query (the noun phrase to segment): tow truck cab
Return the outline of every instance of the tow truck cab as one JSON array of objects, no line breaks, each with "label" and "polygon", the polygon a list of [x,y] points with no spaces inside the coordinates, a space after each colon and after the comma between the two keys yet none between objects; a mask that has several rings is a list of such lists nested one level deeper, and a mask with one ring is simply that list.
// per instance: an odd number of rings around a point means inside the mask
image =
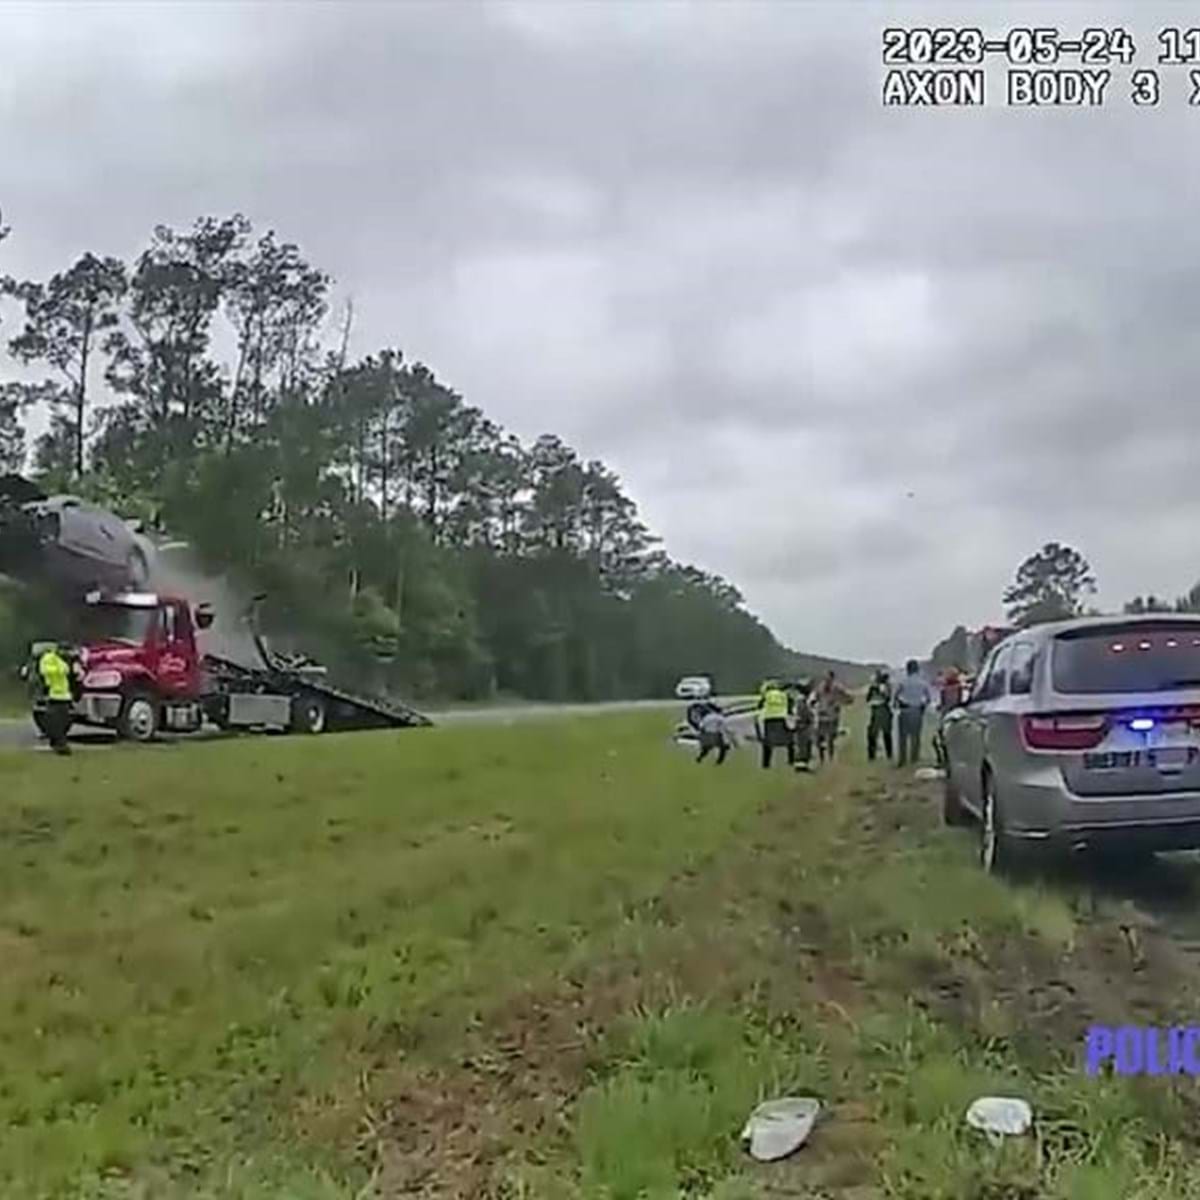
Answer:
[{"label": "tow truck cab", "polygon": [[84,613],[84,634],[78,657],[82,672],[81,693],[75,705],[76,719],[86,724],[116,729],[123,736],[146,741],[161,727],[182,732],[198,730],[203,722],[206,681],[196,633],[212,624],[212,610],[201,604],[194,611],[185,599],[148,593],[127,592],[114,594],[92,593],[87,596]]}]

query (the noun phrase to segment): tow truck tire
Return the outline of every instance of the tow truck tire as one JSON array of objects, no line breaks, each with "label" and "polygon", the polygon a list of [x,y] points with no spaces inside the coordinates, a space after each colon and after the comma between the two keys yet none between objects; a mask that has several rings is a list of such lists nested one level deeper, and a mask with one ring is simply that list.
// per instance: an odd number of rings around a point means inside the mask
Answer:
[{"label": "tow truck tire", "polygon": [[127,697],[121,711],[118,730],[120,736],[128,740],[145,743],[153,740],[158,729],[160,716],[158,704],[152,696],[143,692],[134,692]]},{"label": "tow truck tire", "polygon": [[291,725],[293,732],[313,735],[322,734],[326,730],[327,714],[326,703],[322,697],[310,693],[297,696],[292,700]]}]

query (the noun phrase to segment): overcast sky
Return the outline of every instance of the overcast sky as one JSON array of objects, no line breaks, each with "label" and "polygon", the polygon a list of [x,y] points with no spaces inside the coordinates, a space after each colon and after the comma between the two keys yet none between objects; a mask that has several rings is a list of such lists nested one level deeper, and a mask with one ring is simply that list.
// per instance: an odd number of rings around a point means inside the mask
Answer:
[{"label": "overcast sky", "polygon": [[[133,258],[153,225],[239,211],[299,243],[356,303],[355,352],[396,344],[520,436],[552,431],[614,468],[671,554],[727,576],[782,639],[800,649],[872,660],[925,652],[956,623],[998,619],[1001,593],[1019,560],[1048,539],[1071,542],[1092,560],[1106,605],[1148,590],[1175,596],[1200,577],[1197,440],[1200,435],[1200,108],[1189,109],[1186,70],[1163,67],[1161,106],[1137,110],[1127,100],[1129,70],[1118,66],[1103,110],[1009,110],[1000,103],[1000,70],[988,72],[994,100],[984,109],[883,108],[880,29],[966,15],[969,6],[773,3],[474,3],[34,4],[0,3],[0,208],[14,232],[0,252],[0,271],[39,277],[64,267],[85,249]],[[998,36],[1011,25],[1127,25],[1137,38],[1140,67],[1153,66],[1159,26],[1185,23],[1193,5],[969,5],[972,19]]]}]

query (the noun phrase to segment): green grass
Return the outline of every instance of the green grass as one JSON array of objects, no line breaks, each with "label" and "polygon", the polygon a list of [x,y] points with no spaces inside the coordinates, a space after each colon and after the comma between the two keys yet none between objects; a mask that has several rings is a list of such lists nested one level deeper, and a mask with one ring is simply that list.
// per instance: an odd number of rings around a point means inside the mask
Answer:
[{"label": "green grass", "polygon": [[[415,1194],[561,1200],[747,1200],[792,1194],[846,1200],[1086,1200],[1090,1197],[1200,1197],[1192,1083],[1084,1077],[1077,1056],[1088,1020],[1184,1022],[1199,991],[1194,969],[1151,931],[1137,971],[1112,951],[1133,909],[1093,895],[1076,879],[1009,885],[979,875],[966,834],[941,829],[934,795],[850,757],[811,779],[759,771],[745,750],[720,769],[697,767],[665,741],[670,716],[642,714],[388,734],[88,750],[67,761],[32,752],[0,754],[0,1195],[38,1198],[338,1200]],[[761,1168],[742,1155],[736,1132],[758,1099],[788,1093],[817,1094],[829,1114],[794,1160]],[[1026,1095],[1038,1116],[1037,1136],[993,1147],[962,1124],[966,1104],[986,1091]],[[1055,1009],[1053,988],[1068,988],[1076,1008]]]},{"label": "green grass", "polygon": [[733,790],[711,772],[687,772],[652,723],[616,719],[506,729],[487,728],[114,750],[98,748],[65,761],[28,753],[0,755],[0,1047],[0,1194],[68,1194],[80,1179],[162,1166],[192,1195],[229,1175],[272,1187],[302,1171],[354,1182],[358,1176],[339,1146],[305,1145],[293,1122],[299,1110],[345,1107],[361,1073],[427,1028],[461,1028],[483,1005],[581,955],[672,875],[719,847],[781,779]]}]

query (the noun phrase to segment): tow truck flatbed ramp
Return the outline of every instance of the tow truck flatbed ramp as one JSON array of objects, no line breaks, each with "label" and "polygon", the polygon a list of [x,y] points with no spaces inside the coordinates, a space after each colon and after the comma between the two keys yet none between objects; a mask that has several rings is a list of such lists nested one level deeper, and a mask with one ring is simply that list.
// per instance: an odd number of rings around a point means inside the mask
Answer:
[{"label": "tow truck flatbed ramp", "polygon": [[430,727],[434,724],[430,718],[400,701],[376,695],[368,695],[329,683],[323,677],[323,667],[291,669],[274,664],[260,669],[211,654],[204,656],[204,665],[211,678],[232,692],[255,693],[313,694],[322,698],[327,709],[328,727],[332,730],[361,730],[365,729]]},{"label": "tow truck flatbed ramp", "polygon": [[430,718],[400,701],[376,696],[368,696],[323,682],[305,682],[306,688],[326,697],[333,704],[338,704],[352,710],[359,710],[372,714],[388,725],[395,727],[430,727],[434,723]]},{"label": "tow truck flatbed ramp", "polygon": [[327,708],[331,729],[408,728],[433,726],[432,719],[394,698],[366,694],[331,683],[326,678],[326,669],[305,656],[278,653],[269,646],[263,636],[258,619],[259,610],[267,597],[264,592],[254,596],[243,617],[263,666],[257,669],[209,656],[227,670],[252,674],[294,693],[302,691],[322,698]]}]

